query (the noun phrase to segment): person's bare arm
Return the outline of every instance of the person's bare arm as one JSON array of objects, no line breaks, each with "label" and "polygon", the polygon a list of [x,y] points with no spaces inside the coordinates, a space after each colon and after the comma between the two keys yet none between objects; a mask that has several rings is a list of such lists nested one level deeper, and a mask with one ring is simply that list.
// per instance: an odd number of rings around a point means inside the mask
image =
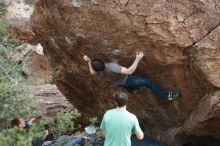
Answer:
[{"label": "person's bare arm", "polygon": [[90,74],[94,75],[95,74],[97,73],[93,70],[91,63],[91,59],[86,55],[82,58],[87,62],[88,62],[88,63]]},{"label": "person's bare arm", "polygon": [[137,132],[135,132],[135,134],[138,140],[142,140],[144,138],[144,134],[142,130],[141,130]]},{"label": "person's bare arm", "polygon": [[33,123],[36,119],[37,118],[33,118],[29,120],[29,124],[32,125]]},{"label": "person's bare arm", "polygon": [[133,74],[133,73],[136,69],[139,62],[143,57],[145,55],[141,52],[137,52],[136,54],[136,58],[132,65],[128,68],[124,67],[122,67],[121,73],[124,74],[130,75]]}]

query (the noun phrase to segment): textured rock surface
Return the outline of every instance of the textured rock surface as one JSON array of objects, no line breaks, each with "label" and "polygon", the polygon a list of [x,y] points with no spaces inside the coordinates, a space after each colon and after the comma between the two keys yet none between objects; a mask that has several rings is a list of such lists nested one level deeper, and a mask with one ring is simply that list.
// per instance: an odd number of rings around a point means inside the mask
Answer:
[{"label": "textured rock surface", "polygon": [[205,98],[200,101],[200,102],[191,114],[188,119],[185,123],[184,126],[184,130],[188,133],[190,134],[193,133],[196,135],[204,136],[208,135],[219,138],[220,136],[219,128],[220,128],[219,122],[220,116],[220,92],[218,91],[219,92],[215,92],[214,95],[209,96],[209,98]]},{"label": "textured rock surface", "polygon": [[6,14],[6,18],[10,21],[12,21],[18,23],[18,22],[21,23],[25,21],[23,20],[28,21],[30,16],[33,12],[33,5],[35,1],[36,0],[3,0],[3,2],[0,1],[0,4],[1,2],[3,6],[4,5],[6,10],[7,10]]},{"label": "textured rock surface", "polygon": [[38,44],[38,45],[35,46],[27,44],[23,44],[21,45],[16,47],[14,51],[7,54],[8,59],[10,59],[16,63],[21,63],[22,65],[22,69],[23,73],[32,84],[35,85],[53,83],[52,79],[51,70],[51,66],[47,59],[44,55],[42,46]]},{"label": "textured rock surface", "polygon": [[166,138],[179,132],[185,132],[191,135],[208,135],[219,138],[220,123],[219,114],[219,96],[220,78],[219,74],[220,70],[219,58],[220,52],[220,37],[219,33],[220,15],[220,0],[186,0],[182,1],[178,0],[173,1],[169,0],[136,0],[132,1],[126,0],[65,0],[61,1],[51,0],[40,0],[36,3],[34,13],[31,18],[33,30],[38,40],[44,48],[44,54],[52,64],[53,78],[57,86],[68,99],[82,112],[86,114],[102,116],[104,111],[114,106],[111,96],[115,88],[101,78],[88,75],[88,65],[82,60],[82,56],[86,54],[92,57],[101,58],[107,61],[117,60],[121,65],[129,66],[134,59],[135,51],[143,51],[146,55],[139,65],[135,74],[150,78],[167,90],[172,91],[178,89],[183,92],[183,97],[171,102],[159,98],[146,89],[143,89],[136,94],[130,92],[129,104],[128,109],[137,115],[145,129],[147,134],[172,144],[172,138]]},{"label": "textured rock surface", "polygon": [[39,105],[41,109],[42,113],[42,115],[53,116],[55,116],[57,113],[58,112],[63,109],[67,109],[69,110],[73,109],[73,105],[69,103],[59,90],[57,88],[55,85],[47,84],[43,85],[37,86],[32,86],[31,88],[31,92],[33,95],[34,99]]},{"label": "textured rock surface", "polygon": [[5,15],[7,22],[9,25],[14,26],[11,30],[11,33],[17,38],[23,40],[27,40],[29,43],[37,45],[37,40],[32,32],[32,30],[30,22],[30,16],[32,15],[34,8],[34,2],[35,4],[36,0],[2,0],[4,1],[0,1],[0,6],[1,4],[3,5],[5,10],[6,10]]},{"label": "textured rock surface", "polygon": [[23,60],[23,64],[22,69],[24,73],[32,83],[36,85],[37,84],[44,84],[53,83],[52,79],[51,70],[51,66],[47,59],[46,58],[43,53],[43,48],[39,45],[34,47],[33,48],[34,48],[30,54]]}]

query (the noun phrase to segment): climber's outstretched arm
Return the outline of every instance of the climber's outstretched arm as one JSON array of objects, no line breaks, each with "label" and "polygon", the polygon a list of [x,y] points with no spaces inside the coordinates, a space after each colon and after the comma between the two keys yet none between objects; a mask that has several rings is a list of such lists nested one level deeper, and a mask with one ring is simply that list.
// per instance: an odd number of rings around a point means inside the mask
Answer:
[{"label": "climber's outstretched arm", "polygon": [[139,62],[143,57],[145,55],[141,52],[137,52],[136,54],[136,58],[132,65],[128,68],[124,67],[122,67],[121,73],[124,74],[130,75],[133,74],[133,73],[136,69]]}]

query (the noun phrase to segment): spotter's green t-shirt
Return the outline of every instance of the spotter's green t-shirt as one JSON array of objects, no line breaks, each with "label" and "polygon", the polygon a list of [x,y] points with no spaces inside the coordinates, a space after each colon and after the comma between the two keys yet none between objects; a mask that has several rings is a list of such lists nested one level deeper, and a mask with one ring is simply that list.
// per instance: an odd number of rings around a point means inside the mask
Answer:
[{"label": "spotter's green t-shirt", "polygon": [[113,109],[106,112],[102,120],[100,128],[105,132],[105,142],[104,146],[131,146],[131,140],[130,140],[132,132],[137,132],[141,131],[137,117],[133,114],[123,109],[119,109],[115,108],[117,109]]}]

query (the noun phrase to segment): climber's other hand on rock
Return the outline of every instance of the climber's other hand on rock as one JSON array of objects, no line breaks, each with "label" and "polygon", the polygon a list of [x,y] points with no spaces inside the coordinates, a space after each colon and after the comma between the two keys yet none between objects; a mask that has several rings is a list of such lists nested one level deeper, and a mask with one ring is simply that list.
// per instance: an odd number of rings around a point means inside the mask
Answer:
[{"label": "climber's other hand on rock", "polygon": [[139,61],[140,60],[144,57],[144,53],[140,52],[136,52],[136,57]]},{"label": "climber's other hand on rock", "polygon": [[91,62],[91,59],[86,55],[84,55],[83,59],[88,62]]}]

